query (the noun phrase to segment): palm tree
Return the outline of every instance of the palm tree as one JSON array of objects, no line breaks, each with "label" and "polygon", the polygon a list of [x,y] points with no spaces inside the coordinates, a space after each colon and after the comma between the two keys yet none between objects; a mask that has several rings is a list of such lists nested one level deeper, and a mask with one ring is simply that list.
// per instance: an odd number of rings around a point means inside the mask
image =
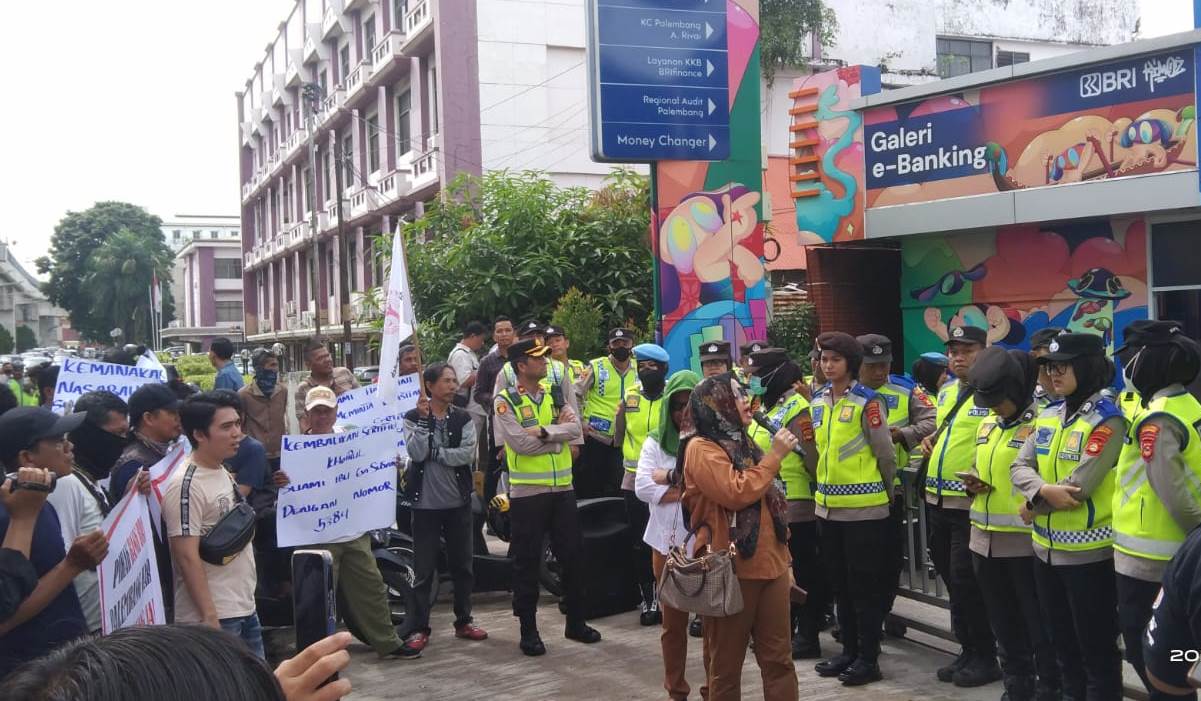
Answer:
[{"label": "palm tree", "polygon": [[90,313],[96,318],[109,320],[111,327],[120,327],[128,341],[152,338],[149,289],[156,272],[160,281],[170,281],[170,256],[160,238],[153,238],[122,228],[106,240],[100,247],[93,251],[88,261],[88,272],[85,276],[83,289],[91,290],[93,297]]}]

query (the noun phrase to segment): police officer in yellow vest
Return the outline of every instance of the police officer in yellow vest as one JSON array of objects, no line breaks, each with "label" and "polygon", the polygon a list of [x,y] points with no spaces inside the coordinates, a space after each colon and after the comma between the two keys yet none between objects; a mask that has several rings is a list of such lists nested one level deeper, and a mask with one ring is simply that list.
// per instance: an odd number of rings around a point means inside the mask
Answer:
[{"label": "police officer in yellow vest", "polygon": [[752,375],[751,356],[756,353],[768,347],[767,343],[763,341],[750,341],[739,346],[739,354],[738,365],[735,367],[734,372],[737,379],[744,384],[748,384]]},{"label": "police officer in yellow vest", "polygon": [[1195,341],[1183,335],[1181,323],[1173,321],[1135,321],[1124,330],[1124,345],[1116,355],[1127,360],[1123,373],[1140,397],[1148,398],[1131,425],[1116,469],[1113,507],[1114,549],[1119,618],[1127,659],[1139,673],[1152,699],[1180,698],[1163,694],[1147,683],[1142,654],[1142,632],[1146,628],[1167,565],[1188,534],[1201,520],[1201,405],[1186,389],[1201,369],[1201,351]]},{"label": "police officer in yellow vest", "polygon": [[[890,339],[880,334],[866,334],[856,338],[863,348],[863,359],[859,374],[859,381],[882,396],[887,404],[890,435],[895,446],[897,468],[890,512],[893,531],[893,542],[889,555],[893,564],[894,578],[898,583],[904,566],[905,514],[904,493],[901,487],[901,474],[910,461],[910,451],[920,446],[922,439],[933,433],[935,426],[935,409],[928,396],[912,379],[889,373],[893,359]],[[906,631],[904,624],[887,614],[891,612],[895,597],[895,589],[889,594],[886,608],[886,630],[898,637],[903,636]]]},{"label": "police officer in yellow vest", "polygon": [[566,381],[573,386],[578,382],[585,372],[586,365],[581,361],[567,357],[570,346],[570,342],[566,335],[565,331],[561,326],[547,325],[544,331],[546,342],[551,348],[551,358],[566,367]]},{"label": "police officer in yellow vest", "polygon": [[1060,660],[1064,698],[1087,698],[1119,700],[1122,695],[1122,667],[1116,640],[1119,630],[1113,568],[1112,508],[1114,495],[1114,474],[1127,424],[1119,409],[1101,393],[1114,375],[1101,336],[1083,333],[1062,333],[1054,339],[1039,362],[1047,364],[1054,392],[1064,399],[1041,411],[1010,472],[1014,486],[1025,498],[1021,514],[1032,521],[1035,583],[1040,606]]},{"label": "police officer in yellow vest", "polygon": [[[547,373],[541,382],[542,386],[553,394],[560,403],[570,406],[578,416],[579,410],[578,401],[567,365],[553,358],[553,353],[547,356]],[[552,348],[544,331],[548,328],[536,320],[527,320],[518,329],[518,340],[535,340]],[[493,397],[498,396],[504,390],[517,387],[517,375],[511,362],[505,362],[502,366],[495,383]],[[572,456],[575,456],[582,439],[572,442],[573,449]]]},{"label": "police officer in yellow vest", "polygon": [[[1049,326],[1034,332],[1030,338],[1031,353],[1036,359],[1044,356],[1049,352],[1048,347],[1051,341],[1064,330],[1058,327]],[[1061,398],[1054,395],[1051,386],[1051,378],[1046,374],[1045,366],[1039,365],[1038,381],[1034,393],[1034,398],[1040,411]]]},{"label": "police officer in yellow vest", "polygon": [[1039,412],[1033,393],[1039,375],[1035,357],[1024,351],[993,347],[982,351],[967,378],[975,390],[971,401],[991,411],[981,424],[976,441],[974,466],[962,478],[972,496],[970,545],[973,568],[986,603],[987,613],[1001,650],[1004,690],[1009,701],[1049,701],[1061,698],[1060,677],[1056,652],[1048,637],[1036,595],[1031,530],[1019,515],[1024,499],[1013,487],[1009,471],[1027,437],[1034,431],[1034,422]]},{"label": "police officer in yellow vest", "polygon": [[[749,437],[765,451],[770,451],[772,436],[784,427],[798,438],[798,446],[803,456],[793,452],[782,461],[779,477],[785,484],[788,509],[789,543],[794,578],[798,586],[809,593],[804,605],[792,604],[792,659],[812,659],[821,657],[819,633],[829,596],[818,553],[817,519],[814,498],[815,475],[818,456],[808,401],[793,387],[803,376],[800,368],[781,348],[762,348],[750,355],[750,395],[758,398],[762,409],[748,430]],[[767,423],[767,427],[759,423],[760,417]]]},{"label": "police officer in yellow vest", "polygon": [[632,361],[634,331],[624,328],[615,328],[610,331],[608,338],[609,355],[592,360],[577,387],[577,395],[583,398],[583,427],[585,438],[578,462],[577,489],[579,498],[618,496],[623,475],[621,445],[615,441],[616,419],[618,408],[629,390],[637,384],[637,371]]},{"label": "police officer in yellow vest", "polygon": [[970,531],[969,512],[971,499],[957,473],[969,470],[975,458],[975,446],[980,424],[989,413],[987,409],[976,407],[967,394],[970,390],[966,378],[978,354],[988,344],[985,329],[971,326],[959,326],[951,330],[946,345],[949,369],[955,376],[941,387],[936,400],[936,435],[923,440],[923,449],[930,456],[925,483],[925,495],[929,548],[936,570],[946,584],[950,600],[952,628],[963,650],[953,662],[937,670],[937,679],[964,687],[980,686],[999,679],[1001,675],[997,662],[995,639],[991,630],[980,589],[973,573],[969,545]]},{"label": "police officer in yellow vest", "polygon": [[572,466],[567,443],[580,436],[580,425],[570,406],[558,404],[542,384],[546,372],[549,347],[534,339],[517,341],[508,350],[508,356],[517,373],[517,387],[504,390],[493,400],[498,439],[503,444],[509,473],[510,496],[511,548],[513,556],[513,611],[521,626],[520,650],[528,656],[543,655],[546,651],[537,627],[536,612],[540,589],[538,576],[542,559],[544,538],[549,537],[552,550],[562,568],[567,614],[565,637],[587,643],[599,642],[600,634],[586,624],[584,613],[583,589],[578,559],[581,543],[575,496],[572,486]]},{"label": "police officer in yellow vest", "polygon": [[706,341],[700,345],[698,350],[702,377],[707,379],[724,373],[733,371],[733,362],[731,354],[731,344],[726,341]]},{"label": "police officer in yellow vest", "polygon": [[878,663],[886,593],[897,584],[888,580],[893,566],[880,554],[887,552],[892,538],[889,517],[893,479],[896,471],[895,455],[887,424],[887,408],[884,398],[855,380],[862,358],[862,348],[855,338],[840,332],[827,332],[818,336],[822,370],[829,382],[815,396],[810,410],[819,456],[815,474],[815,512],[820,521],[820,553],[837,602],[843,652],[814,666],[819,676],[838,677],[847,687],[865,684],[882,679]]},{"label": "police officer in yellow vest", "polygon": [[639,459],[645,439],[658,429],[662,413],[661,407],[669,365],[669,356],[665,349],[655,344],[643,343],[633,348],[639,383],[628,390],[616,417],[615,441],[622,447],[624,473],[620,491],[625,502],[630,532],[634,536],[635,572],[642,597],[640,620],[642,626],[658,625],[662,620],[657,598],[650,549],[637,534],[645,533],[649,517],[649,506],[635,495],[634,486]]}]

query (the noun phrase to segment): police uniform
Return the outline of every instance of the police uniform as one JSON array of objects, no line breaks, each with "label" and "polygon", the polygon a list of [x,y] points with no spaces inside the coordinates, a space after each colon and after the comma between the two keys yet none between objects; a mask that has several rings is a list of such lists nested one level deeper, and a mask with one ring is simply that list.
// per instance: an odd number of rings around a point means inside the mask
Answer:
[{"label": "police uniform", "polygon": [[[1114,474],[1127,424],[1117,406],[1097,392],[1086,400],[1069,416],[1066,401],[1055,403],[1040,413],[1012,468],[1011,477],[1033,517],[1032,534],[1036,588],[1041,609],[1060,659],[1065,697],[1084,698],[1086,687],[1090,698],[1120,699],[1122,692],[1121,659],[1115,642],[1119,631],[1112,559]],[[1040,362],[1066,362],[1083,355],[1104,356],[1104,344],[1098,335],[1066,332],[1055,339]],[[1062,483],[1080,488],[1076,508],[1054,510],[1040,494],[1042,486]]]},{"label": "police uniform", "polygon": [[[609,355],[594,359],[589,364],[590,370],[581,381],[577,392],[583,399],[582,419],[585,437],[579,460],[578,498],[588,498],[618,495],[623,474],[621,445],[615,442],[616,419],[619,408],[629,390],[637,385],[637,370],[632,355],[625,362],[625,370],[618,369],[614,356]],[[633,341],[634,335],[630,329],[617,328],[610,331],[609,342],[621,339]]]},{"label": "police uniform", "polygon": [[[975,670],[995,679],[1001,675],[996,660],[996,645],[986,612],[984,599],[973,572],[969,547],[970,535],[969,513],[971,500],[962,481],[954,473],[958,471],[967,471],[974,462],[977,436],[983,419],[989,415],[989,410],[978,407],[969,399],[959,402],[967,383],[953,378],[940,388],[936,401],[936,427],[943,427],[932,447],[925,482],[925,494],[929,549],[935,568],[947,586],[950,602],[952,628],[963,650],[953,663],[938,669],[937,676],[941,682],[953,681],[957,672],[971,664]],[[977,327],[964,326],[953,329],[947,343],[976,343],[983,347],[987,345],[986,331]]]},{"label": "police uniform", "polygon": [[[1114,550],[1119,617],[1127,659],[1143,677],[1142,632],[1148,623],[1168,562],[1175,556],[1187,534],[1201,522],[1201,405],[1180,383],[1172,383],[1153,393],[1144,409],[1140,402],[1130,409],[1123,409],[1130,426],[1116,469],[1113,506]],[[1179,323],[1169,321],[1136,321],[1125,330],[1125,348],[1153,349],[1159,362],[1173,352],[1165,347],[1173,345],[1178,352],[1196,355],[1196,344],[1182,336]],[[1152,699],[1171,698],[1153,689],[1142,677]],[[1138,397],[1133,390],[1120,393],[1123,398],[1128,393]]]},{"label": "police uniform", "polygon": [[717,373],[705,374],[703,364],[709,361],[720,361],[724,362],[726,366],[724,372],[729,372],[733,370],[731,351],[731,344],[726,341],[706,341],[699,346],[699,362],[700,366],[698,369],[703,377],[707,377]]},{"label": "police uniform", "polygon": [[753,354],[760,352],[768,348],[768,344],[763,341],[750,341],[739,346],[739,364],[734,370],[737,378],[744,384],[748,382],[752,373],[752,368],[750,364],[750,359]]},{"label": "police uniform", "polygon": [[[970,544],[972,567],[985,601],[987,614],[1003,654],[1001,661],[1004,687],[1010,701],[1027,701],[1060,697],[1060,677],[1056,652],[1047,635],[1036,595],[1030,526],[1023,521],[1019,511],[1025,499],[1014,488],[1010,476],[1011,467],[1026,439],[1031,435],[1038,412],[1037,404],[1026,397],[1027,406],[1022,407],[1018,398],[1013,396],[1013,379],[1021,379],[1023,388],[1031,368],[1026,352],[993,347],[982,351],[970,372],[969,380],[976,389],[972,402],[991,411],[981,423],[976,441],[974,464],[970,472],[992,489],[973,495],[970,513],[971,527]],[[993,410],[1007,399],[1016,406],[1017,415],[1002,417]]]},{"label": "police uniform", "polygon": [[[536,611],[540,589],[538,576],[542,560],[544,539],[549,535],[551,547],[562,569],[567,615],[567,637],[587,642],[599,641],[599,635],[585,624],[583,592],[578,560],[581,545],[573,482],[572,461],[567,443],[580,435],[580,424],[571,415],[571,407],[557,407],[549,392],[539,385],[537,393],[529,393],[521,385],[501,392],[494,401],[494,413],[499,442],[503,443],[510,484],[511,549],[513,554],[513,612],[521,621],[521,650],[528,655],[539,655],[546,652],[537,630]],[[509,349],[509,358],[524,356],[539,358],[549,354],[549,347],[533,339],[515,342]],[[527,431],[538,427],[539,436]],[[564,421],[561,412],[568,412],[568,420]]]},{"label": "police uniform", "polygon": [[[803,457],[792,451],[782,460],[779,477],[784,482],[788,507],[789,538],[788,545],[792,559],[792,571],[797,584],[809,594],[804,605],[792,604],[792,653],[795,660],[821,657],[819,633],[829,596],[818,553],[819,541],[814,497],[817,450],[808,400],[791,387],[777,397],[766,395],[774,402],[762,412],[771,430],[755,422],[748,428],[748,435],[766,453],[771,450],[772,435],[785,427],[798,438]],[[750,354],[750,370],[756,378],[768,381],[790,361],[785,350],[777,348],[761,348]]]},{"label": "police uniform", "polygon": [[[854,380],[839,396],[828,383],[815,395],[810,409],[819,457],[815,472],[815,512],[820,521],[820,551],[837,604],[843,653],[818,664],[815,669],[822,676],[837,676],[847,685],[857,685],[881,679],[878,662],[886,593],[896,585],[888,581],[892,567],[888,558],[882,556],[892,539],[889,517],[893,479],[896,471],[895,454],[887,424],[887,409],[884,399],[874,391]],[[853,373],[863,349],[852,336],[835,332],[821,335],[818,340],[823,351],[833,351],[845,357]]]},{"label": "police uniform", "polygon": [[[562,365],[565,379],[568,384],[574,387],[584,373],[586,366],[583,362],[572,358],[568,358],[564,361],[557,361]],[[546,339],[556,336],[566,336],[562,327],[551,325],[547,325],[543,332]]]},{"label": "police uniform", "polygon": [[[881,386],[872,388],[886,401],[889,430],[896,429],[899,433],[894,441],[897,469],[893,484],[894,489],[890,511],[893,538],[890,551],[894,580],[899,583],[904,564],[906,506],[900,476],[909,464],[911,451],[921,443],[922,439],[933,433],[935,426],[935,410],[927,394],[910,378],[890,373]],[[863,348],[863,363],[893,363],[891,340],[881,334],[866,334],[856,338]],[[886,614],[891,612],[897,594],[894,587],[887,596]],[[895,633],[903,633],[899,626],[889,629]]]}]

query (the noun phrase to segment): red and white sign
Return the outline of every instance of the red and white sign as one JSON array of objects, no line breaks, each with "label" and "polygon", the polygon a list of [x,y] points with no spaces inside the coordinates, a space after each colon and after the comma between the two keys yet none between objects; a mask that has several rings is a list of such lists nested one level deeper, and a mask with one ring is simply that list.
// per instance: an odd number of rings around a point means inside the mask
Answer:
[{"label": "red and white sign", "polygon": [[98,569],[102,632],[105,636],[118,629],[131,626],[166,624],[166,618],[163,603],[148,500],[135,489],[130,489],[100,526],[109,540],[108,555]]}]

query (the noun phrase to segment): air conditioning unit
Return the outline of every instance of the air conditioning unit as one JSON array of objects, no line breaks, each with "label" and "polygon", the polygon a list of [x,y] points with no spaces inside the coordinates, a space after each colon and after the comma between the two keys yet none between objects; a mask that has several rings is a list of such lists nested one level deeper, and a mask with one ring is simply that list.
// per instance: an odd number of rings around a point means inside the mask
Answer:
[{"label": "air conditioning unit", "polygon": [[300,314],[301,326],[305,328],[311,328],[314,324],[314,313],[311,311],[305,311]]},{"label": "air conditioning unit", "polygon": [[285,315],[290,317],[295,316],[296,312],[296,305],[294,300],[290,300],[285,303]]}]

